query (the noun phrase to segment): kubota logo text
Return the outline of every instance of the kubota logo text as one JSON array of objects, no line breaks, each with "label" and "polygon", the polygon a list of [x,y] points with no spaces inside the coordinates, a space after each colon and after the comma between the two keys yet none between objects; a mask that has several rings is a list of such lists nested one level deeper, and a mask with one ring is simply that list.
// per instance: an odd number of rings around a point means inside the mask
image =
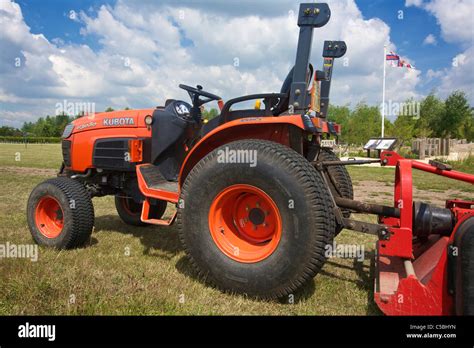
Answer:
[{"label": "kubota logo text", "polygon": [[119,126],[130,125],[134,125],[134,119],[131,117],[120,117],[116,118],[107,118],[103,120],[103,125],[106,126]]}]

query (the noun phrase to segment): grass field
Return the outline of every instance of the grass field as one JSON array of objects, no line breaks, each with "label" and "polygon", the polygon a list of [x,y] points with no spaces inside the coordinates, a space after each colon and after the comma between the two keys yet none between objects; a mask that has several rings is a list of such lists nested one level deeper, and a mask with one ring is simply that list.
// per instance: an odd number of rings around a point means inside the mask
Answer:
[{"label": "grass field", "polygon": [[[294,300],[259,301],[240,296],[223,293],[209,286],[193,272],[178,240],[175,227],[161,227],[153,226],[140,228],[124,225],[116,214],[112,197],[94,198],[96,218],[93,236],[88,247],[70,251],[62,251],[40,248],[38,261],[9,258],[0,259],[0,315],[27,314],[86,314],[137,315],[142,314],[193,315],[243,314],[282,315],[380,315],[372,297],[373,273],[374,237],[344,230],[336,239],[336,243],[360,244],[365,246],[365,259],[362,263],[353,259],[330,258],[320,274],[304,288],[294,295]],[[27,227],[25,213],[27,198],[33,187],[44,179],[53,176],[61,161],[60,145],[22,145],[0,144],[0,243],[31,244],[32,240]],[[391,201],[393,170],[388,168],[349,168],[355,184],[356,197],[387,203]],[[472,198],[474,190],[473,186],[430,175],[414,172],[415,195],[426,201],[441,202],[445,197]],[[360,219],[375,221],[373,217],[358,215]]]}]

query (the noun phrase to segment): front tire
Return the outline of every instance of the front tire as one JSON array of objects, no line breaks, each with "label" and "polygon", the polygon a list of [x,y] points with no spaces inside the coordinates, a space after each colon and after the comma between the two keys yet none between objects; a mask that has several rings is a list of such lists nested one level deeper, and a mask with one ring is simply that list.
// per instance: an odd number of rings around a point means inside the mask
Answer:
[{"label": "front tire", "polygon": [[35,187],[29,197],[27,205],[27,218],[30,231],[35,242],[41,245],[52,247],[59,249],[69,249],[83,246],[90,238],[94,224],[94,210],[91,198],[84,186],[79,182],[69,178],[63,177],[57,177],[59,178],[49,179]]},{"label": "front tire", "polygon": [[[334,215],[328,203],[330,199],[329,192],[320,175],[305,158],[291,149],[280,144],[261,140],[243,140],[227,144],[213,151],[201,160],[188,175],[182,188],[178,222],[179,235],[188,256],[199,273],[221,289],[267,299],[278,298],[291,294],[317,274],[325,262],[324,247],[331,243],[335,232]],[[247,163],[222,163],[221,154],[230,151],[255,151],[257,161],[253,167]]]},{"label": "front tire", "polygon": [[[129,225],[136,226],[148,226],[150,225],[141,221],[141,215],[143,203],[139,203],[135,202],[132,198],[122,195],[116,195],[115,198],[115,204],[117,212],[120,217],[122,221]],[[167,205],[167,201],[156,200],[150,207],[150,217],[154,219],[160,219],[166,211]]]}]

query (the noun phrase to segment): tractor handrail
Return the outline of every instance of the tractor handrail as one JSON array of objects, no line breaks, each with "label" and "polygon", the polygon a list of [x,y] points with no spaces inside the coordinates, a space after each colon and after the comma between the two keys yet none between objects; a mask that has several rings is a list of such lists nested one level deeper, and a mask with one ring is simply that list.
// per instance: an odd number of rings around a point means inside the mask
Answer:
[{"label": "tractor handrail", "polygon": [[[223,124],[227,122],[227,118],[231,110],[230,109],[233,105],[240,102],[253,100],[260,99],[264,99],[266,100],[274,98],[275,99],[280,99],[284,98],[288,95],[284,93],[261,93],[257,94],[247,95],[228,100],[224,105],[219,116],[221,118],[219,124]],[[266,108],[270,110],[271,105],[266,105]],[[273,114],[270,115],[273,116]]]}]

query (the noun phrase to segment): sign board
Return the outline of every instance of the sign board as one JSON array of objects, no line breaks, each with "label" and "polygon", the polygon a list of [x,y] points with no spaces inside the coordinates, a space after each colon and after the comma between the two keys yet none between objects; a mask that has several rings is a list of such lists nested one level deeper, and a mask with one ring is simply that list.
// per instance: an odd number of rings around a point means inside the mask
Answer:
[{"label": "sign board", "polygon": [[394,138],[371,138],[364,146],[364,150],[393,150],[398,139]]}]

